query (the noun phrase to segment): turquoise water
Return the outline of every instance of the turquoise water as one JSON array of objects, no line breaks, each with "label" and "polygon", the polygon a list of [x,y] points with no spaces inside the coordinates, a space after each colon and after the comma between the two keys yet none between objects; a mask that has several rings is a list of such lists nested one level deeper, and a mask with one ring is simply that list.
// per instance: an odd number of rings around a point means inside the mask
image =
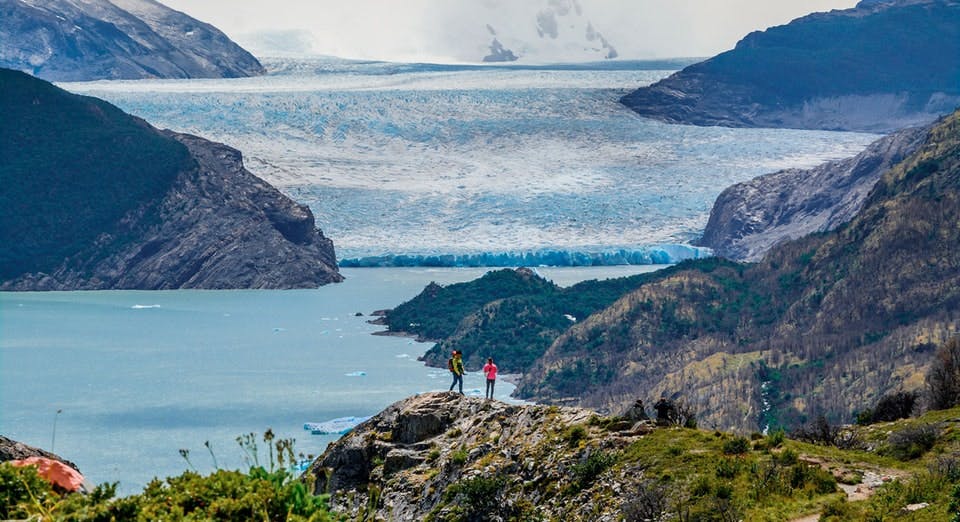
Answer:
[{"label": "turquoise water", "polygon": [[[220,467],[234,468],[246,465],[235,437],[252,432],[260,436],[269,427],[280,437],[295,437],[297,452],[318,455],[335,436],[313,436],[302,429],[302,423],[375,414],[391,403],[415,393],[448,388],[450,379],[447,370],[428,368],[416,360],[429,346],[404,338],[370,335],[383,328],[368,323],[372,311],[392,307],[415,296],[431,280],[442,284],[478,278],[486,269],[416,269],[345,269],[346,282],[313,290],[285,291],[139,291],[0,293],[0,434],[55,452],[76,463],[92,483],[119,481],[122,494],[138,492],[151,478],[178,474],[188,467],[177,451],[188,448],[193,465],[202,473],[213,470],[213,461],[203,442],[209,441]],[[657,267],[540,269],[542,274],[560,284],[643,272]],[[478,372],[465,377],[465,389],[482,396],[482,377]],[[497,386],[497,398],[508,399],[513,387],[502,381]]]}]

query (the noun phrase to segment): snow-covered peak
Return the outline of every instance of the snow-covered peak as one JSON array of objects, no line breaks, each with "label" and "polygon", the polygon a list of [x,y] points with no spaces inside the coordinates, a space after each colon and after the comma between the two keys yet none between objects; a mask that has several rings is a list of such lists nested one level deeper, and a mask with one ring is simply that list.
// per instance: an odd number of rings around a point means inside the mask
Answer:
[{"label": "snow-covered peak", "polygon": [[511,17],[496,16],[504,12],[498,9],[490,13],[491,21],[483,25],[492,38],[488,46],[490,51],[483,56],[482,61],[487,62],[517,61],[541,63],[596,61],[616,58],[618,54],[615,48],[594,26],[578,0],[546,0],[538,5],[529,4],[533,9],[516,16],[515,10],[523,10],[524,4],[511,4]]}]

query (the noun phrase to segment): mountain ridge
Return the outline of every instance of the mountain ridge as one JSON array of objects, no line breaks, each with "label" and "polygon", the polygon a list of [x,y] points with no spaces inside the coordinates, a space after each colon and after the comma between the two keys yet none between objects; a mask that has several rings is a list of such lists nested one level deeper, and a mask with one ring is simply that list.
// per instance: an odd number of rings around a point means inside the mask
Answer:
[{"label": "mountain ridge", "polygon": [[0,239],[6,247],[0,253],[0,290],[30,290],[221,288],[302,288],[340,281],[333,245],[315,226],[313,214],[246,170],[239,151],[198,137],[159,130],[99,99],[75,95],[21,72],[0,69],[0,105],[8,117],[0,121],[0,153],[6,159],[0,168]]},{"label": "mountain ridge", "polygon": [[667,122],[711,126],[788,128],[882,132],[928,123],[960,106],[960,4],[953,0],[919,0],[902,2],[862,2],[856,8],[807,15],[788,24],[750,33],[737,43],[734,49],[686,68],[661,81],[626,95],[620,101],[641,115]]},{"label": "mountain ridge", "polygon": [[197,20],[153,0],[0,0],[0,17],[5,21],[0,27],[0,66],[23,71],[50,81],[81,81],[105,79],[181,78],[230,78],[265,74],[265,70],[258,60],[231,40],[214,26]]},{"label": "mountain ridge", "polygon": [[[541,297],[524,295],[506,298],[466,312],[457,330],[439,346],[455,346],[480,359],[497,343],[518,342],[533,345],[524,336],[543,336],[552,343],[529,367],[501,357],[498,363],[524,373],[517,390],[518,397],[553,404],[586,406],[602,411],[618,411],[638,397],[648,402],[682,393],[702,415],[701,421],[709,426],[741,431],[797,425],[821,414],[835,421],[850,419],[857,410],[898,389],[916,390],[923,386],[923,375],[932,358],[932,347],[960,330],[960,255],[952,245],[960,241],[960,111],[934,124],[915,151],[884,173],[873,186],[854,218],[830,232],[820,232],[775,245],[759,263],[741,264],[719,258],[683,262],[667,269],[622,282],[621,296],[587,317],[578,317],[557,336],[550,325],[562,320],[564,310],[543,306]],[[528,325],[520,330],[502,327],[515,322]],[[583,299],[591,296],[590,285],[585,285]]]},{"label": "mountain ridge", "polygon": [[884,172],[916,150],[929,132],[930,126],[901,130],[877,140],[855,157],[825,163],[810,169],[789,169],[764,175],[728,187],[716,198],[702,236],[694,244],[712,249],[716,255],[738,261],[758,262],[768,250],[778,243],[813,233],[830,231],[850,220],[862,206],[869,192]]}]

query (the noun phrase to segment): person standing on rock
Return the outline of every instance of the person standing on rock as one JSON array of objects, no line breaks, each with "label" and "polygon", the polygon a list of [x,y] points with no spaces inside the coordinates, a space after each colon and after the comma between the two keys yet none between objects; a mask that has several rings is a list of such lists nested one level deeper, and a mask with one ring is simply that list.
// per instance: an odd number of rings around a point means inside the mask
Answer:
[{"label": "person standing on rock", "polygon": [[464,370],[461,353],[457,350],[453,350],[452,356],[448,361],[448,368],[451,372],[453,377],[453,381],[448,391],[453,391],[454,387],[458,385],[460,394],[463,395],[463,376]]},{"label": "person standing on rock", "polygon": [[494,363],[492,358],[488,358],[487,362],[483,368],[483,372],[486,377],[486,398],[490,399],[494,399],[494,389],[498,367]]}]

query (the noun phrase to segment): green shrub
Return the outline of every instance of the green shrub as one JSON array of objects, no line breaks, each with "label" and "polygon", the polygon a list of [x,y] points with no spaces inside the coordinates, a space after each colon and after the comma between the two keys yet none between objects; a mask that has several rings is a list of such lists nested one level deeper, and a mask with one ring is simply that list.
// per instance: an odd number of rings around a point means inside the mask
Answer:
[{"label": "green shrub", "polygon": [[730,458],[725,458],[718,461],[715,473],[718,478],[731,479],[735,477],[740,472],[741,466],[740,462],[736,459]]},{"label": "green shrub", "polygon": [[900,460],[912,460],[920,457],[934,446],[940,434],[940,426],[932,424],[904,428],[890,434],[884,452]]},{"label": "green shrub", "polygon": [[782,428],[776,430],[767,436],[767,444],[769,448],[776,448],[781,446],[785,440],[786,436],[785,432]]},{"label": "green shrub", "polygon": [[790,448],[784,450],[774,457],[779,464],[786,466],[790,466],[797,465],[799,457],[797,453]]},{"label": "green shrub", "polygon": [[[250,467],[249,471],[218,470],[205,477],[191,470],[165,480],[153,479],[141,493],[120,499],[115,498],[116,484],[102,484],[86,495],[59,492],[38,476],[33,467],[18,468],[6,463],[0,464],[0,519],[81,520],[85,521],[142,520],[244,520],[285,521],[311,520],[316,522],[331,520],[327,507],[328,495],[316,496],[283,465],[292,455],[292,439],[275,440],[269,429],[264,438],[265,442],[276,443],[277,453],[271,443],[269,470],[259,465]],[[255,458],[257,445],[251,436],[238,437],[244,451]]]},{"label": "green shrub", "polygon": [[580,441],[586,439],[587,435],[587,431],[585,427],[581,425],[575,425],[567,428],[563,433],[563,437],[571,446],[575,446]]},{"label": "green shrub", "polygon": [[467,462],[469,454],[465,448],[461,448],[456,450],[451,453],[451,462],[457,466],[461,466]]},{"label": "green shrub", "polygon": [[479,519],[485,520],[504,511],[500,497],[502,491],[506,485],[506,479],[502,474],[492,477],[478,476],[458,482],[448,488],[447,495],[450,500],[457,499],[464,512],[467,520]]},{"label": "green shrub", "polygon": [[573,480],[572,481],[572,490],[578,491],[588,487],[596,478],[619,460],[621,454],[614,452],[610,452],[596,451],[591,453],[581,462],[572,467]]},{"label": "green shrub", "polygon": [[738,436],[725,442],[723,446],[723,453],[729,455],[742,455],[748,453],[750,450],[750,442],[744,437]]},{"label": "green shrub", "polygon": [[852,520],[853,518],[853,513],[851,508],[844,498],[840,498],[825,505],[821,514],[820,521],[823,522],[836,522]]}]

